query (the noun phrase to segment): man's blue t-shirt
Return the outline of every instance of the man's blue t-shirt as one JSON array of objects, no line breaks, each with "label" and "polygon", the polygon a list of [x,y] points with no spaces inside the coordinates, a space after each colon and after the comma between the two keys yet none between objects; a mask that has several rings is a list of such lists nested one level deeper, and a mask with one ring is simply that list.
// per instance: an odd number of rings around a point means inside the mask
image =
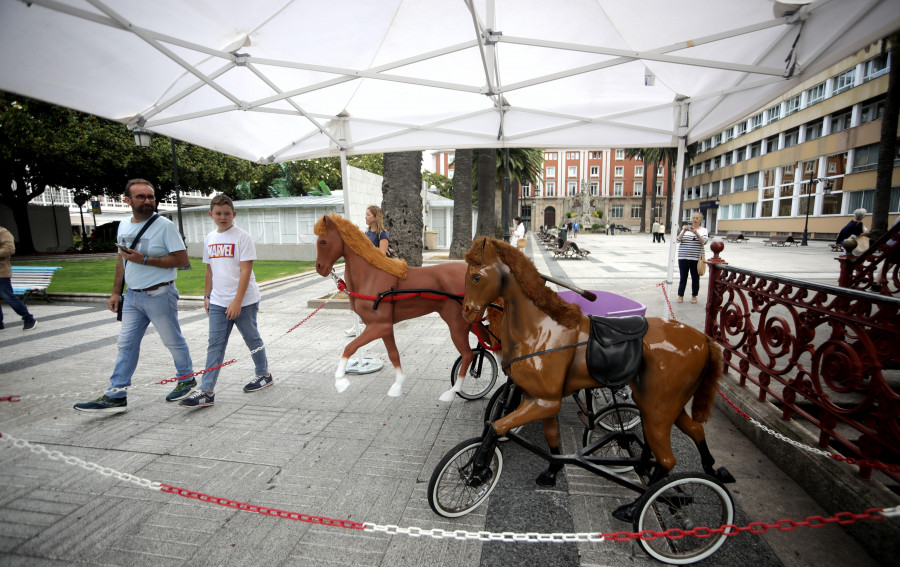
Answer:
[{"label": "man's blue t-shirt", "polygon": [[[175,252],[187,249],[173,222],[161,216],[154,221],[141,237],[137,245],[136,251],[147,257],[163,257]],[[160,268],[133,262],[125,262],[125,279],[127,287],[135,289],[144,289],[160,283],[176,280],[177,268]],[[130,219],[119,223],[116,242],[130,249],[138,233],[148,221],[133,224]]]}]

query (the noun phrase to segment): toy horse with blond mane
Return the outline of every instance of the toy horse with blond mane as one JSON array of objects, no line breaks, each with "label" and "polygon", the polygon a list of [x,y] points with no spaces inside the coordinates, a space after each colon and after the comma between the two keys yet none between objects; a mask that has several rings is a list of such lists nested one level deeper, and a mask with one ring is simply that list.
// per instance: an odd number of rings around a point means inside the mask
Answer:
[{"label": "toy horse with blond mane", "polygon": [[[521,404],[511,413],[493,422],[491,436],[504,436],[510,429],[541,419],[551,454],[559,455],[559,437],[556,417],[563,398],[579,390],[606,385],[592,377],[598,375],[597,368],[589,368],[587,355],[593,318],[583,315],[579,307],[563,300],[546,285],[530,260],[516,248],[497,240],[479,237],[464,257],[468,265],[463,306],[464,318],[476,322],[490,303],[502,296],[505,308],[498,334],[502,347],[503,368],[524,393]],[[634,356],[642,358],[642,364],[634,365],[638,372],[628,382],[641,415],[645,441],[656,460],[655,481],[668,473],[676,464],[670,443],[673,424],[692,439],[700,452],[704,470],[727,483],[730,476],[725,469],[713,470],[714,460],[707,447],[702,423],[709,418],[722,368],[721,348],[702,332],[678,322],[659,318],[647,318],[643,338],[636,339]],[[552,485],[562,464],[552,463],[537,480],[538,484]],[[600,375],[613,372],[616,368],[600,368]],[[691,416],[684,409],[693,396]],[[643,318],[633,317],[632,323],[644,325]]]},{"label": "toy horse with blond mane", "polygon": [[388,396],[400,396],[405,378],[393,332],[393,325],[397,322],[436,312],[448,325],[453,343],[462,358],[458,377],[453,387],[440,396],[440,401],[451,401],[461,387],[474,356],[469,345],[468,334],[471,325],[461,315],[458,302],[445,296],[424,293],[411,297],[386,298],[377,303],[372,299],[357,297],[362,295],[372,298],[391,290],[432,290],[461,296],[464,290],[465,262],[455,262],[423,267],[408,267],[405,261],[386,258],[354,223],[336,215],[325,215],[317,222],[314,229],[317,236],[316,270],[322,277],[331,274],[335,262],[342,256],[345,260],[344,280],[350,295],[350,306],[365,323],[365,328],[360,335],[346,346],[335,374],[335,388],[341,393],[351,384],[345,376],[348,360],[360,347],[379,338],[383,341],[396,374],[394,383],[389,390]]}]

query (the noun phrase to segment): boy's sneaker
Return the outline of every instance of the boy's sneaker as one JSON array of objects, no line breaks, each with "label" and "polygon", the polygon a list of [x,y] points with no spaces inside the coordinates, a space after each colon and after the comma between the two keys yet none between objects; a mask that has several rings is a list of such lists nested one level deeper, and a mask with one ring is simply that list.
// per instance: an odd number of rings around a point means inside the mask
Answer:
[{"label": "boy's sneaker", "polygon": [[26,320],[24,323],[23,330],[26,331],[33,330],[37,323],[36,319],[32,319],[30,320]]},{"label": "boy's sneaker", "polygon": [[192,388],[193,388],[197,385],[196,380],[192,378],[192,379],[186,381],[178,382],[175,389],[166,396],[166,401],[177,401],[188,396]]},{"label": "boy's sneaker", "polygon": [[214,393],[206,393],[201,391],[197,391],[179,402],[179,406],[190,407],[205,407],[214,405]]},{"label": "boy's sneaker", "polygon": [[268,374],[263,376],[258,376],[244,387],[243,390],[245,393],[249,393],[257,391],[269,386],[273,384],[273,380],[272,375]]},{"label": "boy's sneaker", "polygon": [[113,398],[104,395],[96,400],[90,402],[78,403],[73,406],[75,410],[86,412],[101,413],[119,413],[127,410],[127,397]]}]

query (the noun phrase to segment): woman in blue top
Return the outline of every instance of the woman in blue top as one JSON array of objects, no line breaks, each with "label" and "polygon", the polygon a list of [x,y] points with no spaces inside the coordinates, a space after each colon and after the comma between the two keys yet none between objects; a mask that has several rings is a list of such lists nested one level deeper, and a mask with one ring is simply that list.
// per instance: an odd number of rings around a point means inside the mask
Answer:
[{"label": "woman in blue top", "polygon": [[390,241],[388,233],[385,229],[383,217],[383,213],[380,207],[375,205],[371,205],[366,209],[365,222],[368,228],[365,233],[376,248],[380,249],[382,253],[386,255]]}]

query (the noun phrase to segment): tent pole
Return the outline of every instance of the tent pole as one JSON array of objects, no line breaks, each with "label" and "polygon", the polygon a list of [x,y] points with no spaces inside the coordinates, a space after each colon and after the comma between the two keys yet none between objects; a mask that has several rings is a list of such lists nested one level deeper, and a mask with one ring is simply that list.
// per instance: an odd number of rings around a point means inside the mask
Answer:
[{"label": "tent pole", "polygon": [[350,209],[349,188],[348,165],[346,153],[346,150],[342,148],[340,152],[340,161],[344,208],[344,219],[353,220]]},{"label": "tent pole", "polygon": [[681,206],[682,188],[684,175],[686,144],[686,123],[687,107],[682,102],[679,106],[678,135],[678,146],[674,187],[672,201],[671,229],[669,247],[669,254],[666,280],[667,286],[671,286],[673,282],[673,275],[677,249],[675,238],[681,225]]}]

